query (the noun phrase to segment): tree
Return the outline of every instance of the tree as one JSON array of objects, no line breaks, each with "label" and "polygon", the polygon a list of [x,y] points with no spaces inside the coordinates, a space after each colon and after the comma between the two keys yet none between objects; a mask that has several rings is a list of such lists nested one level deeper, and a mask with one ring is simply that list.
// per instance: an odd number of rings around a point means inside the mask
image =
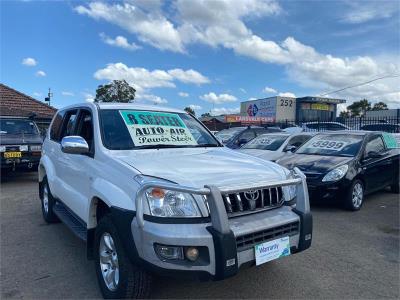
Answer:
[{"label": "tree", "polygon": [[136,90],[131,86],[124,80],[114,80],[108,84],[103,85],[99,85],[96,91],[96,95],[95,102],[118,102],[127,103],[133,101],[135,97]]},{"label": "tree", "polygon": [[362,99],[364,100],[357,101],[352,104],[346,107],[349,112],[350,110],[351,116],[361,116],[365,115],[366,111],[372,110],[371,109],[371,103],[366,99]]},{"label": "tree", "polygon": [[371,110],[375,111],[378,110],[388,110],[387,104],[383,102],[378,102],[374,104]]},{"label": "tree", "polygon": [[341,111],[339,115],[339,117],[345,118],[349,118],[350,116],[350,112],[346,110],[347,111]]},{"label": "tree", "polygon": [[200,116],[203,117],[211,117],[211,114],[208,112],[204,113]]},{"label": "tree", "polygon": [[190,107],[185,107],[184,110],[185,111],[193,115],[195,115],[195,111]]}]

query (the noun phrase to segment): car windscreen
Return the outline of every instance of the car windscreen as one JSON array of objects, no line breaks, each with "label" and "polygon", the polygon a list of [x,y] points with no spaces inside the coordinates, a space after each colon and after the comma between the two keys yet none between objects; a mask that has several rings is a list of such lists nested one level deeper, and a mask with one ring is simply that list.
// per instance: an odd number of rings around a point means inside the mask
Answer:
[{"label": "car windscreen", "polygon": [[221,142],[225,143],[232,139],[235,136],[240,132],[244,130],[244,128],[238,127],[234,128],[226,129],[222,130],[215,135]]},{"label": "car windscreen", "polygon": [[38,130],[34,122],[29,120],[7,119],[0,119],[0,134],[4,135],[7,134],[19,135],[20,134],[28,134],[35,135],[39,134]]},{"label": "car windscreen", "polygon": [[242,147],[241,149],[258,149],[274,151],[278,150],[280,146],[284,143],[289,136],[287,135],[266,135],[264,134],[252,140],[243,146]]},{"label": "car windscreen", "polygon": [[363,135],[339,134],[319,134],[311,139],[302,146],[295,152],[298,154],[327,155],[328,156],[346,156],[350,157],[355,156],[358,152],[361,146],[363,139]]},{"label": "car windscreen", "polygon": [[99,112],[100,118],[100,124],[103,143],[105,147],[111,150],[153,149],[164,148],[201,147],[216,147],[220,145],[215,138],[205,129],[203,125],[194,118],[185,113],[176,113],[156,111],[132,110],[110,110],[106,109]]}]

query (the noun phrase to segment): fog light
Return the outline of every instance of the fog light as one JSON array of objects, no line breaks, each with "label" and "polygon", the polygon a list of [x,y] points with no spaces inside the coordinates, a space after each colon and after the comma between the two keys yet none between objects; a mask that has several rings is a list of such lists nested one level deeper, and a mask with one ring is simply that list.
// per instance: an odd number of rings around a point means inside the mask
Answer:
[{"label": "fog light", "polygon": [[193,247],[189,247],[185,249],[185,255],[187,259],[193,262],[194,261],[196,261],[199,255],[199,252],[197,248]]},{"label": "fog light", "polygon": [[183,254],[183,248],[179,246],[169,246],[156,244],[155,247],[156,252],[162,259],[171,260],[182,260],[184,259]]}]

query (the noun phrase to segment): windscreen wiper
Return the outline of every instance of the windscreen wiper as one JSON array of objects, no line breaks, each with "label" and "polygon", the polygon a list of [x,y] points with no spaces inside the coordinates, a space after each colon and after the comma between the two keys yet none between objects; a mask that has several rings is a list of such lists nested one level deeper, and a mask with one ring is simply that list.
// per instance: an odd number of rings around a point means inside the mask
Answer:
[{"label": "windscreen wiper", "polygon": [[192,147],[223,147],[217,144],[209,143],[207,144],[199,144]]},{"label": "windscreen wiper", "polygon": [[136,146],[135,148],[136,150],[145,149],[154,149],[171,148],[182,148],[191,147],[191,145],[178,145],[160,144],[156,144],[154,145],[150,145]]}]

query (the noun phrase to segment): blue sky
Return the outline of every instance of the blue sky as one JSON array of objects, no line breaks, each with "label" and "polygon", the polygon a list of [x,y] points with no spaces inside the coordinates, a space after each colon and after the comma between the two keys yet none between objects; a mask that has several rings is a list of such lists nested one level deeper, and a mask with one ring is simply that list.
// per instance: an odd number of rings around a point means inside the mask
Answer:
[{"label": "blue sky", "polygon": [[[214,114],[237,112],[240,101],[283,94],[300,96],[321,94],[382,76],[400,74],[400,1],[261,1],[257,0],[213,1],[172,1],[140,0],[123,2],[35,1],[1,1],[1,82],[36,98],[42,100],[50,86],[54,94],[52,105],[59,107],[93,98],[97,86],[113,79],[125,79],[137,88],[137,101],[181,108],[191,105],[198,114],[213,110]],[[400,78],[395,76],[328,96],[347,99],[349,103],[360,98],[386,102],[391,107],[400,107]]]}]

